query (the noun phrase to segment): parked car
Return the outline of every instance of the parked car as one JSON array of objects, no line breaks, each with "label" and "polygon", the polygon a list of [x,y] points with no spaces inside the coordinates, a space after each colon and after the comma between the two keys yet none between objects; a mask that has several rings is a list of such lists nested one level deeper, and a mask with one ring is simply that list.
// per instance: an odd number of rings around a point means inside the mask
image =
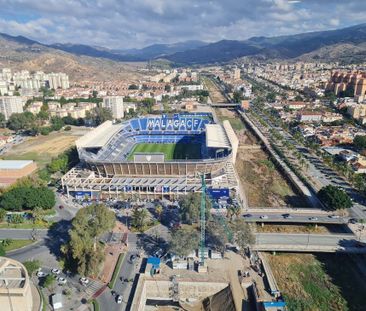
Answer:
[{"label": "parked car", "polygon": [[56,275],[58,275],[62,272],[60,271],[62,270],[55,268],[51,270],[52,273]]},{"label": "parked car", "polygon": [[59,277],[57,280],[58,284],[59,284],[63,285],[67,283],[67,282],[66,278],[62,277]]},{"label": "parked car", "polygon": [[47,274],[46,273],[42,271],[39,271],[36,273],[37,277],[45,277]]},{"label": "parked car", "polygon": [[318,218],[316,217],[309,217],[309,220],[314,221],[318,220]]},{"label": "parked car", "polygon": [[90,280],[84,277],[80,278],[79,280],[81,284],[87,286],[85,285],[89,284]]},{"label": "parked car", "polygon": [[63,209],[65,207],[63,205],[59,205],[59,209]]},{"label": "parked car", "polygon": [[286,219],[290,219],[293,217],[288,213],[281,215],[284,216],[282,217]]},{"label": "parked car", "polygon": [[120,295],[119,294],[116,298],[116,302],[119,304],[123,303],[122,302],[122,296]]}]

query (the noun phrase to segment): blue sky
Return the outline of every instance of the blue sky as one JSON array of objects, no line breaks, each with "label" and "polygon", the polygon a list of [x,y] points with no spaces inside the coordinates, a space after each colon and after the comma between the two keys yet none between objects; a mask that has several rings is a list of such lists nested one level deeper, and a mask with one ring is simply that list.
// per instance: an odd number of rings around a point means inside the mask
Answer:
[{"label": "blue sky", "polygon": [[200,40],[210,42],[226,39],[243,40],[253,36],[272,36],[338,28],[366,22],[366,0],[209,0],[54,0],[43,1],[37,0],[0,0],[0,32],[12,35],[22,35],[46,43],[80,43],[118,49],[141,47],[155,43],[171,43],[188,40]]}]

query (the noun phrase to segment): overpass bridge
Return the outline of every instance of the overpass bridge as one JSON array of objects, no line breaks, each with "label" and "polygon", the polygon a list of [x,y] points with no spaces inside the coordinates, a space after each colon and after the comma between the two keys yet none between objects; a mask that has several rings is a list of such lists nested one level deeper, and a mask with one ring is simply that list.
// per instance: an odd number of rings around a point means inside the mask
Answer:
[{"label": "overpass bridge", "polygon": [[254,250],[261,251],[297,252],[318,252],[333,253],[337,252],[346,253],[359,253],[366,254],[366,243],[358,241],[357,237],[352,234],[300,234],[278,233],[255,233],[256,243],[253,247]]},{"label": "overpass bridge", "polygon": [[241,103],[233,103],[227,102],[225,103],[212,103],[208,104],[212,107],[219,108],[236,108],[241,107]]}]

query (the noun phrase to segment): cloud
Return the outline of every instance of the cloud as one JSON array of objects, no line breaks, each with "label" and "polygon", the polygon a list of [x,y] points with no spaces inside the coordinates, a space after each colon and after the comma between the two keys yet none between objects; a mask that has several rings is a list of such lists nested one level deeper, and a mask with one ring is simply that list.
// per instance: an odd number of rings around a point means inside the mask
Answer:
[{"label": "cloud", "polygon": [[222,39],[244,40],[252,36],[267,36],[291,34],[301,32],[322,30],[331,28],[347,26],[364,21],[366,10],[366,0],[332,0],[332,9],[329,8],[329,0],[308,0],[304,1],[274,0],[124,0],[50,0],[45,3],[38,0],[0,0],[0,32],[16,35],[23,35],[42,42],[81,43],[119,49],[144,46],[155,43],[170,43],[187,40],[193,40],[216,41]]}]

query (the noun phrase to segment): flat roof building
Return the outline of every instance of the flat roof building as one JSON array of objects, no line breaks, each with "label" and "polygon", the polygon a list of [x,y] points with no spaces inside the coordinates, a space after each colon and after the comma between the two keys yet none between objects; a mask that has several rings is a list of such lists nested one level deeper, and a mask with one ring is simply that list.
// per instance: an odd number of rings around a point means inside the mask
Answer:
[{"label": "flat roof building", "polygon": [[6,187],[14,183],[19,179],[27,176],[34,172],[38,168],[35,162],[31,160],[0,160],[0,187]]}]

